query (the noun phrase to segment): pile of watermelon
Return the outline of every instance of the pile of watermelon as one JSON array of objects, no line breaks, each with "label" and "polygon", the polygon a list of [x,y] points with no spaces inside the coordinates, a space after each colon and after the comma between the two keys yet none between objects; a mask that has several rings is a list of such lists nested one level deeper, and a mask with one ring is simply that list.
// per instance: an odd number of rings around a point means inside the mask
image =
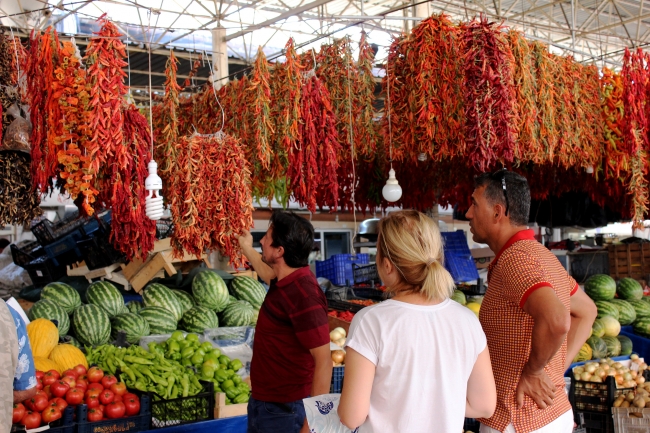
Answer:
[{"label": "pile of watermelon", "polygon": [[632,278],[622,278],[617,282],[608,275],[599,274],[591,277],[585,282],[584,288],[587,295],[595,302],[598,312],[597,317],[592,328],[592,334],[583,347],[576,359],[580,361],[632,354],[633,349],[631,340],[623,335],[619,335],[621,326],[633,325],[636,334],[650,337],[650,296],[644,296],[642,285]]},{"label": "pile of watermelon", "polygon": [[[207,269],[199,272],[192,282],[192,293],[173,289],[158,283],[148,284],[142,295],[143,301],[132,301],[125,305],[123,296],[111,282],[95,282],[89,286],[86,297],[88,304],[83,304],[77,291],[65,283],[51,283],[42,290],[41,298],[29,311],[29,319],[43,318],[56,321],[60,337],[82,345],[95,346],[106,344],[117,337],[118,332],[123,331],[129,343],[137,343],[142,336],[168,334],[180,329],[188,332],[202,333],[207,329],[220,327],[252,326],[256,324],[259,310],[267,293],[263,285],[251,277],[241,276],[233,278],[229,290],[223,279],[214,271]],[[74,336],[68,335],[71,330]]]}]

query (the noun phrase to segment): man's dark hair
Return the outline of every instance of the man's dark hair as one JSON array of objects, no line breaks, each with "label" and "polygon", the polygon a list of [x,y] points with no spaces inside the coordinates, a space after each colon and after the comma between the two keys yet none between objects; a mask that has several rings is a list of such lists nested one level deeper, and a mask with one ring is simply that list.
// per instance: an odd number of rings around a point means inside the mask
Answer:
[{"label": "man's dark hair", "polygon": [[[475,177],[475,188],[485,186],[484,195],[491,205],[499,204],[503,205],[513,225],[522,226],[526,225],[529,221],[530,205],[531,202],[530,189],[526,178],[516,173],[505,170],[500,170],[493,173],[484,173]],[[505,182],[505,191],[504,188],[504,180]]]},{"label": "man's dark hair", "polygon": [[284,247],[284,260],[287,265],[292,268],[300,268],[308,265],[308,259],[314,243],[314,229],[311,223],[293,212],[283,211],[274,211],[270,220],[270,225],[272,228],[272,247]]}]

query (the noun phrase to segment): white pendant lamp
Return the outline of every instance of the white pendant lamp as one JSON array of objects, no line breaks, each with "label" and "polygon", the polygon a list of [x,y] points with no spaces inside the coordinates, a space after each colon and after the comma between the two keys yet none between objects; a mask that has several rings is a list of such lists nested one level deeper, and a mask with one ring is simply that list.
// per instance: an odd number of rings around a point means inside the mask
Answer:
[{"label": "white pendant lamp", "polygon": [[392,167],[389,172],[389,177],[385,185],[382,190],[382,194],[384,198],[387,202],[396,202],[401,198],[402,194],[402,189],[397,180],[395,176],[395,172]]},{"label": "white pendant lamp", "polygon": [[157,173],[157,163],[152,159],[148,164],[149,174],[145,181],[145,188],[148,192],[145,202],[145,208],[147,217],[152,220],[158,220],[162,218],[164,211],[163,198],[160,191],[162,190],[162,180]]}]

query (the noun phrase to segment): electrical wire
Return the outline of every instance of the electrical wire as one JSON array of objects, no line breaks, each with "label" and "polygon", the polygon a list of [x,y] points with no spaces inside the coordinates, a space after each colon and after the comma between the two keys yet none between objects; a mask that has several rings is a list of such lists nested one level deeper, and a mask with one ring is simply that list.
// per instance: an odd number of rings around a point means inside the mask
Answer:
[{"label": "electrical wire", "polygon": [[347,43],[345,47],[346,52],[347,74],[348,100],[348,112],[349,116],[348,137],[350,141],[351,151],[352,173],[352,191],[351,196],[353,209],[354,231],[352,239],[352,251],[354,251],[354,240],[356,239],[358,228],[357,229],[356,206],[355,196],[356,190],[356,178],[355,155],[355,150],[352,119],[352,101],[351,84],[350,69],[351,71],[350,58],[351,54],[350,47],[351,42],[348,34],[347,37]]}]

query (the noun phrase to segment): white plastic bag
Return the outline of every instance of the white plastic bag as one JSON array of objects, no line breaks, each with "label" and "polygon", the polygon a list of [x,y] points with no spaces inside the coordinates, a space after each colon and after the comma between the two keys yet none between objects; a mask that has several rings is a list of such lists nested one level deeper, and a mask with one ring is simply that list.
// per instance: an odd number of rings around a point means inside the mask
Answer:
[{"label": "white plastic bag", "polygon": [[340,398],[340,394],[326,394],[308,398],[303,400],[310,433],[358,433],[359,427],[352,431],[342,424],[338,415],[337,410]]}]

